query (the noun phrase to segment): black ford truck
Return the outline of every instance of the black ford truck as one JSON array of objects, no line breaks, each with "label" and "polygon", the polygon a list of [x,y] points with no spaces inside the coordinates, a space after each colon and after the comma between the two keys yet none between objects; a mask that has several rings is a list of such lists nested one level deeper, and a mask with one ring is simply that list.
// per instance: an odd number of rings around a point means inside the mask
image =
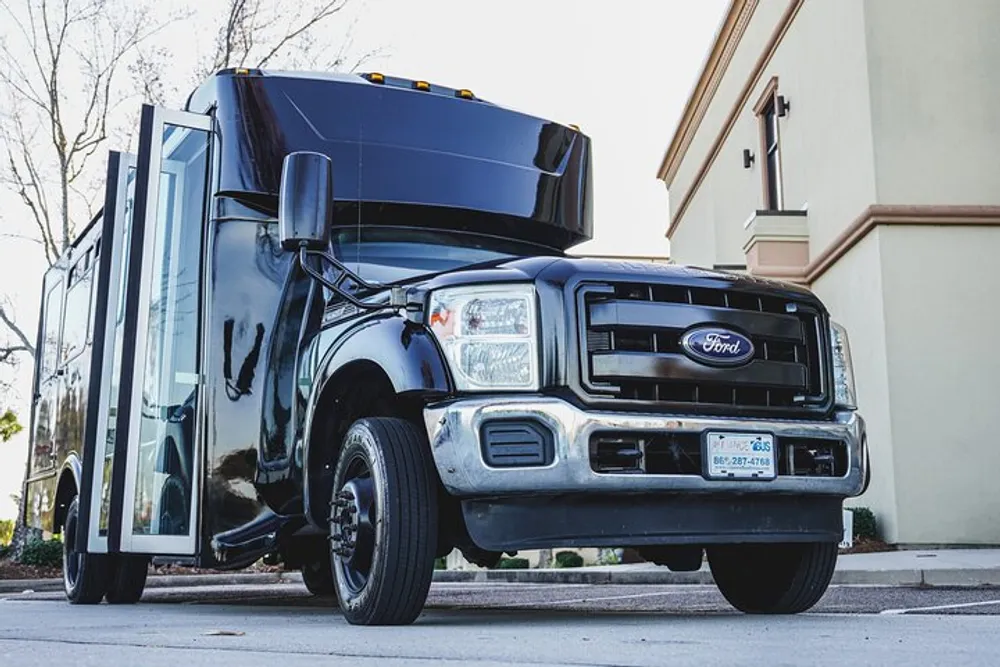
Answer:
[{"label": "black ford truck", "polygon": [[237,570],[264,558],[300,570],[310,591],[334,596],[351,624],[407,624],[420,616],[437,558],[459,549],[474,564],[494,566],[504,552],[557,547],[635,547],[645,559],[681,572],[701,568],[705,555],[720,590],[737,609],[753,613],[796,613],[814,606],[829,585],[837,557],[844,499],[862,493],[870,479],[864,421],[856,412],[848,338],[813,293],[795,286],[695,268],[571,257],[565,251],[592,236],[591,141],[576,128],[499,107],[465,91],[387,76],[226,70],[193,92],[184,111],[143,107],[138,154],[110,153],[104,209],[44,278],[29,456],[24,496],[27,524],[64,535],[66,595],[73,604],[139,601],[151,560]]}]

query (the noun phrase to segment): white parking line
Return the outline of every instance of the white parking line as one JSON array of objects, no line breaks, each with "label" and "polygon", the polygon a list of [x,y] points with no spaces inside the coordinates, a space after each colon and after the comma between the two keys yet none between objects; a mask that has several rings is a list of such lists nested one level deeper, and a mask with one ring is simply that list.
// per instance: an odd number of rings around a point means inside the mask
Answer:
[{"label": "white parking line", "polygon": [[481,582],[433,582],[432,588],[443,589],[460,589],[464,588],[471,589],[512,589],[516,588],[523,589],[575,588],[591,587],[595,584],[581,583],[545,583],[523,582],[483,581]]},{"label": "white parking line", "polygon": [[984,601],[922,607],[884,610],[879,613],[882,615],[899,615],[914,612],[939,611],[944,610],[983,606],[1000,604],[1000,600],[990,600]]},{"label": "white parking line", "polygon": [[594,602],[645,598],[659,596],[682,595],[691,595],[712,593],[714,591],[701,591],[686,590],[682,591],[665,591],[624,595],[582,598],[566,600],[538,601],[528,601],[504,604],[498,606],[503,607],[516,607],[548,605],[564,605],[581,604]]}]

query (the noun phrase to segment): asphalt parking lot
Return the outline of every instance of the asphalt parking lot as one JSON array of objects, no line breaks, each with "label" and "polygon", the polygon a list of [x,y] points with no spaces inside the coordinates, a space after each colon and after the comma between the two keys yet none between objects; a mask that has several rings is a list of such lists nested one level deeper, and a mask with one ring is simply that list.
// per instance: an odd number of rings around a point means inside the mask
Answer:
[{"label": "asphalt parking lot", "polygon": [[70,607],[57,592],[0,595],[0,665],[31,665],[71,658],[76,665],[140,664],[145,665],[276,665],[322,664],[339,665],[562,665],[767,664],[772,665],[909,664],[996,665],[1000,624],[1000,589],[926,589],[835,586],[812,612],[794,617],[761,617],[736,614],[712,586],[637,586],[553,584],[435,583],[424,615],[412,626],[401,628],[360,628],[347,625],[329,599],[311,597],[299,583],[149,589],[139,605],[127,607]]},{"label": "asphalt parking lot", "polygon": [[[732,615],[734,611],[714,586],[679,585],[673,586],[475,583],[435,583],[426,607],[430,610],[539,611],[563,611],[569,613],[602,613],[629,612],[656,615]],[[917,614],[1000,615],[1000,589],[926,589],[891,587],[837,586],[830,589],[824,598],[809,614],[875,614],[886,615]],[[270,584],[261,586],[211,587],[192,589],[151,589],[146,592],[143,602],[208,605],[224,603],[240,606],[295,607],[315,608],[334,607],[335,600],[312,597],[303,587],[292,584]],[[50,593],[23,596],[36,599],[61,599],[61,594]]]}]

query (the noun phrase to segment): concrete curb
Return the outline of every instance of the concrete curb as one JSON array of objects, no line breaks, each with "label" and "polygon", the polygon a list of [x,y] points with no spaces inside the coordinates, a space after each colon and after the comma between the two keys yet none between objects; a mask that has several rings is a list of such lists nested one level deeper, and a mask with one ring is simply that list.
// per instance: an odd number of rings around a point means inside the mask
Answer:
[{"label": "concrete curb", "polygon": [[[152,575],[147,579],[146,588],[186,588],[204,586],[229,586],[292,583],[302,583],[301,573],[295,572],[286,572],[284,573],[244,573],[192,575]],[[0,593],[20,593],[26,590],[38,592],[61,591],[63,587],[61,579],[38,579],[36,580],[0,580]]]},{"label": "concrete curb", "polygon": [[[435,571],[433,581],[443,583],[494,583],[628,585],[711,585],[715,582],[708,570],[686,573],[672,572],[666,569],[613,571],[605,569],[568,568],[558,569]],[[1000,587],[1000,568],[980,568],[976,569],[880,570],[838,570],[833,577],[833,585],[853,585],[907,587],[983,588]],[[184,588],[204,586],[227,586],[302,583],[301,573],[296,572],[278,573],[247,573],[192,575],[152,575],[147,582],[147,588]],[[41,592],[62,590],[61,579],[43,579],[39,580],[0,580],[0,593],[20,593],[27,590]]]},{"label": "concrete curb", "polygon": [[[685,573],[662,570],[590,571],[584,569],[440,571],[435,572],[434,582],[465,583],[505,582],[512,583],[559,584],[675,585],[714,585],[714,580],[709,570]],[[1000,568],[981,568],[977,569],[881,570],[836,570],[832,581],[832,585],[855,585],[901,587],[937,587],[970,588],[1000,587]]]},{"label": "concrete curb", "polygon": [[508,583],[561,584],[619,584],[623,585],[706,584],[715,583],[710,572],[704,571],[675,573],[668,570],[619,571],[599,570],[590,571],[586,568],[569,568],[565,569],[513,569],[454,571],[435,571],[434,581],[445,583],[482,583],[487,582]]}]

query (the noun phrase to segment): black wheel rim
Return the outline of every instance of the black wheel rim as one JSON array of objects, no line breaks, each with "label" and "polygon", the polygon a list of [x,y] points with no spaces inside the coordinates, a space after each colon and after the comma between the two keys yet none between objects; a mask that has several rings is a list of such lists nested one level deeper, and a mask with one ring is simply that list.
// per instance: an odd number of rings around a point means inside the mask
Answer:
[{"label": "black wheel rim", "polygon": [[81,564],[81,555],[77,552],[75,547],[77,522],[75,516],[70,516],[66,523],[63,538],[63,570],[66,587],[71,590],[75,588],[79,575]]},{"label": "black wheel rim", "polygon": [[332,554],[346,588],[352,595],[356,595],[364,589],[370,574],[376,543],[375,519],[376,509],[375,487],[372,479],[370,464],[361,456],[356,454],[347,465],[343,483],[331,504],[331,528]]},{"label": "black wheel rim", "polygon": [[159,534],[168,535],[182,535],[187,534],[187,522],[186,493],[181,483],[176,480],[168,479],[161,492],[161,506]]}]

